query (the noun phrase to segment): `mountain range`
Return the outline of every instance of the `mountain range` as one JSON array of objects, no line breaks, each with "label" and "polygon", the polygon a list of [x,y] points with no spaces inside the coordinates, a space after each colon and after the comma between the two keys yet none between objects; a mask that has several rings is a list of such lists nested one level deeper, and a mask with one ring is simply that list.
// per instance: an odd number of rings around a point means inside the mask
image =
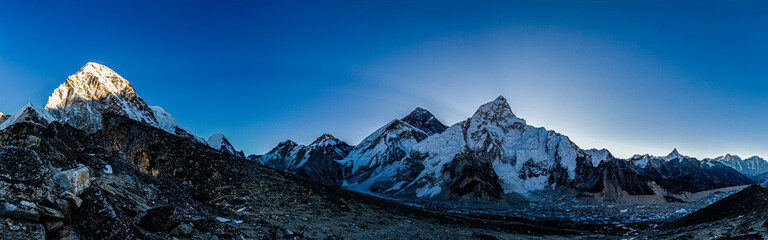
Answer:
[{"label": "mountain range", "polygon": [[[171,115],[160,107],[148,105],[125,79],[107,67],[96,63],[88,63],[53,91],[43,109],[28,104],[12,115],[0,115],[0,198],[4,203],[0,210],[9,227],[0,227],[0,234],[12,238],[29,238],[25,233],[77,238],[73,232],[86,239],[123,238],[153,239],[171,236],[205,238],[214,235],[219,237],[260,236],[264,238],[308,238],[287,229],[302,221],[318,227],[331,218],[352,222],[359,221],[358,214],[366,215],[366,222],[352,225],[327,225],[354,234],[362,233],[349,229],[385,228],[393,233],[414,238],[444,237],[444,223],[463,227],[455,233],[465,238],[494,239],[483,236],[488,232],[519,237],[531,233],[577,235],[582,233],[548,227],[543,223],[451,214],[409,207],[386,200],[452,203],[481,208],[513,206],[521,199],[534,201],[537,195],[566,195],[614,204],[688,202],[692,193],[765,182],[768,178],[768,162],[756,156],[745,159],[730,154],[701,160],[679,153],[676,148],[666,156],[636,155],[628,159],[615,158],[607,149],[581,149],[565,135],[540,127],[534,127],[515,114],[503,96],[482,105],[466,120],[447,126],[426,109],[417,108],[403,118],[395,118],[354,146],[326,133],[306,146],[287,139],[263,155],[244,155],[220,132],[204,140],[177,123]],[[696,214],[725,218],[714,209],[733,209],[721,204]],[[313,229],[311,234],[337,240],[326,234],[340,230]],[[26,233],[5,231],[15,226],[30,227]],[[408,224],[382,221],[386,219],[407,219]],[[753,186],[746,194],[766,191]],[[290,215],[307,213],[305,218],[293,219]],[[241,221],[255,221],[247,226],[236,226]],[[360,238],[373,238],[366,235],[353,235]],[[764,194],[752,194],[761,199]]]},{"label": "mountain range", "polygon": [[[576,190],[579,195],[591,196],[602,201],[626,203],[645,202],[683,202],[688,200],[688,193],[749,184],[760,180],[759,174],[768,172],[768,162],[756,157],[745,160],[735,157],[698,160],[681,154],[675,149],[667,156],[637,155],[629,159],[617,159],[606,149],[581,149],[566,136],[547,129],[528,125],[525,120],[516,116],[502,96],[483,105],[469,119],[447,127],[426,109],[418,108],[402,119],[395,119],[375,131],[345,155],[343,151],[334,151],[333,160],[343,166],[342,170],[335,164],[326,164],[334,173],[343,172],[341,186],[358,191],[400,199],[497,204],[505,205],[508,201],[535,191],[550,189],[563,189]],[[297,144],[287,140],[264,156],[251,158],[267,166],[274,166],[285,171],[292,171],[278,166],[285,162],[303,162],[292,155],[283,153],[280,158],[270,157],[286,148]]]}]

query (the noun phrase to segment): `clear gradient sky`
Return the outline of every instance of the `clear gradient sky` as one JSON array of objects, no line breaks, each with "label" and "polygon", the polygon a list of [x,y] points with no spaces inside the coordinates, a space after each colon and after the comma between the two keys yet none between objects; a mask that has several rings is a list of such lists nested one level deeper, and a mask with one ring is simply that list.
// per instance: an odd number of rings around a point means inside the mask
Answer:
[{"label": "clear gradient sky", "polygon": [[480,105],[504,94],[515,113],[535,126],[543,126],[567,135],[582,148],[606,148],[623,158],[639,152],[665,156],[675,146],[684,154],[699,157],[713,157],[727,153],[768,156],[768,4],[755,1],[499,1],[316,1],[306,2],[212,1],[144,2],[122,1],[67,2],[19,1],[0,5],[0,112],[13,113],[28,102],[42,107],[51,91],[88,61],[105,64],[129,80],[148,104],[163,106],[183,125],[202,137],[220,131],[247,153],[264,153],[286,138],[307,144],[326,131],[354,145],[391,119],[402,117],[418,106],[427,108],[448,125],[467,119]]}]

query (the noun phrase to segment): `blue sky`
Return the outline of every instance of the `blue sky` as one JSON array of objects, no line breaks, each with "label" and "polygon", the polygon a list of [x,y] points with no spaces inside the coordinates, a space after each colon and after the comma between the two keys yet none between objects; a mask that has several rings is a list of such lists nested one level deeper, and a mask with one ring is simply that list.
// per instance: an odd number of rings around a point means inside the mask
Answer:
[{"label": "blue sky", "polygon": [[385,123],[405,115],[418,106],[428,108],[447,125],[469,118],[478,106],[504,94],[516,114],[535,126],[543,126],[567,135],[582,148],[606,148],[622,158],[637,153],[666,154],[675,146],[684,154],[700,157],[712,157],[727,153],[768,157],[768,23],[767,3],[743,1],[365,1],[261,2],[257,1],[99,2],[22,1],[2,4],[0,18],[0,111],[11,114],[28,102],[42,107],[51,91],[88,61],[105,64],[129,80],[148,104],[163,106],[183,125],[202,137],[221,131],[238,147],[248,153],[264,153],[286,138],[307,144],[326,131],[354,145]]}]

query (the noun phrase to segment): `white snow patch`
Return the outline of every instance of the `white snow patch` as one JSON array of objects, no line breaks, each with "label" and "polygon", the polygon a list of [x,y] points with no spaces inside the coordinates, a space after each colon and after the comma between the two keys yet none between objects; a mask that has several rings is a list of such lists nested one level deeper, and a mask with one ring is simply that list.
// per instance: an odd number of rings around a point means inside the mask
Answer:
[{"label": "white snow patch", "polygon": [[111,174],[113,173],[113,169],[112,169],[111,165],[105,165],[104,169],[103,170],[104,173]]}]

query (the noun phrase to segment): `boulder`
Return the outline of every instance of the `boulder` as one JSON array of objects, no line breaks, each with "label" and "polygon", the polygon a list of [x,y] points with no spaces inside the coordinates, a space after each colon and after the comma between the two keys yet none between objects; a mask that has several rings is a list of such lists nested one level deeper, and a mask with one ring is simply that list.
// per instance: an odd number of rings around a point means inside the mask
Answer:
[{"label": "boulder", "polygon": [[177,226],[171,231],[171,235],[175,236],[184,237],[190,237],[192,234],[194,229],[193,224],[189,223],[182,223]]},{"label": "boulder", "polygon": [[[65,200],[69,203],[73,205],[74,205],[75,208],[79,208],[82,204],[83,200],[73,193],[68,191],[66,191],[59,195],[60,198]],[[57,204],[61,206],[64,206],[62,205],[64,204],[59,201],[57,201]]]},{"label": "boulder", "polygon": [[56,173],[53,177],[53,182],[57,184],[60,187],[75,194],[76,195],[80,195],[86,188],[90,186],[90,171],[86,166],[82,166],[68,170]]}]

